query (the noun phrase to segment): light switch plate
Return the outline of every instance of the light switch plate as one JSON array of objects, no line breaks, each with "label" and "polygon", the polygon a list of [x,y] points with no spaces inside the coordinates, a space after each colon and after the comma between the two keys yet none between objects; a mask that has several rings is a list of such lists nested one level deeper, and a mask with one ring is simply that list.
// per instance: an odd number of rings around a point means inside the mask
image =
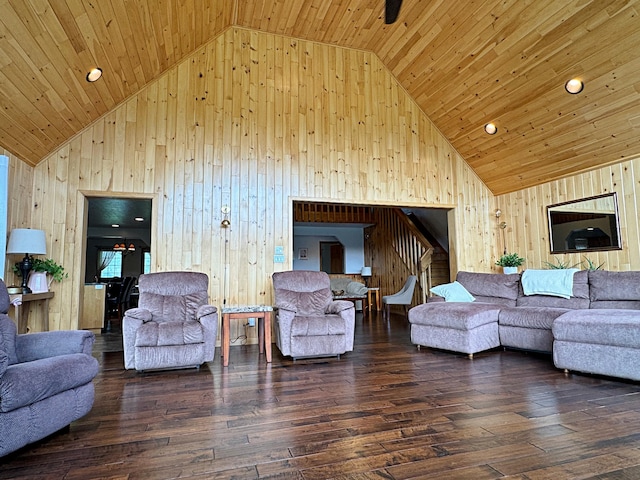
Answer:
[{"label": "light switch plate", "polygon": [[284,255],[284,247],[282,246],[275,246],[275,249],[274,254],[277,255]]}]

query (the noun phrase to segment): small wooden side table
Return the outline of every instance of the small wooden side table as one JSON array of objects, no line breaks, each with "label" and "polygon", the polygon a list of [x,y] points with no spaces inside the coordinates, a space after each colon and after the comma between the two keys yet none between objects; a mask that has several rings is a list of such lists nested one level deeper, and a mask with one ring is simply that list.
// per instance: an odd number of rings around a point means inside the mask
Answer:
[{"label": "small wooden side table", "polygon": [[[15,308],[15,321],[17,325],[17,329],[19,334],[27,333],[29,329],[28,325],[29,305],[23,305],[23,304],[34,301],[43,301],[44,307],[43,317],[44,331],[49,331],[49,299],[54,298],[54,292],[48,291],[50,292],[25,294],[16,294],[10,295],[10,302]],[[13,302],[19,299],[19,302]]]},{"label": "small wooden side table", "polygon": [[259,353],[265,353],[267,363],[272,363],[271,332],[271,320],[273,309],[271,306],[261,305],[229,305],[221,308],[222,316],[222,333],[221,337],[223,366],[227,367],[229,363],[230,339],[230,323],[232,319],[241,319],[256,318],[258,321]]},{"label": "small wooden side table", "polygon": [[381,310],[381,303],[380,288],[378,287],[374,287],[372,288],[368,288],[368,302],[370,309],[374,305],[373,301],[373,297],[375,297],[375,302],[376,310],[379,311]]}]

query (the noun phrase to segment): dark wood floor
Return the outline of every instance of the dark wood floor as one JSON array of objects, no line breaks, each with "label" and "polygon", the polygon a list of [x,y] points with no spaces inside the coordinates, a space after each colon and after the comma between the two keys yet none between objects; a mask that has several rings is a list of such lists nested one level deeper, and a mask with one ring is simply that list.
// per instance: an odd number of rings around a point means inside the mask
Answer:
[{"label": "dark wood floor", "polygon": [[220,358],[199,370],[142,374],[123,370],[122,343],[117,335],[100,336],[94,349],[102,369],[95,381],[96,399],[92,411],[69,429],[0,460],[0,479],[241,479],[264,478],[297,479],[498,479],[640,479],[640,384],[575,374],[566,376],[553,367],[551,358],[514,351],[494,351],[478,354],[472,361],[461,355],[424,349],[419,351],[410,343],[407,321],[396,315],[386,324],[379,315],[370,321],[358,318],[355,351],[337,359],[298,361],[282,358],[275,347],[273,363],[267,366],[254,345],[232,347],[229,368],[222,368]]}]

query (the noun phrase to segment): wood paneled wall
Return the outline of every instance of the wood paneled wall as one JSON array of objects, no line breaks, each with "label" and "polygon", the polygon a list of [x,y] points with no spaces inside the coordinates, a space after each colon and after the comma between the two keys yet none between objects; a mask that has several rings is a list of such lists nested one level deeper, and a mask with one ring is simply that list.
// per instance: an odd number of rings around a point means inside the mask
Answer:
[{"label": "wood paneled wall", "polygon": [[[604,263],[603,269],[615,271],[640,270],[640,199],[638,195],[638,186],[640,182],[640,159],[635,159],[516,192],[496,197],[498,207],[502,210],[501,219],[508,223],[505,233],[508,252],[517,252],[526,259],[525,268],[545,268],[544,262],[554,263],[558,260],[572,264],[584,262],[585,256],[598,264]],[[546,207],[551,204],[598,195],[617,191],[618,199],[623,249],[604,252],[590,252],[583,254],[566,254],[551,256],[550,251]],[[499,228],[494,223],[494,231]]]},{"label": "wood paneled wall", "polygon": [[[291,267],[293,199],[407,206],[452,206],[451,228],[458,232],[452,250],[461,269],[482,270],[494,259],[493,197],[374,54],[233,27],[73,138],[34,169],[33,212],[23,203],[12,210],[14,218],[30,215],[32,227],[47,230],[50,255],[68,269],[71,277],[57,286],[50,318],[52,329],[76,328],[83,277],[84,195],[137,195],[153,197],[154,220],[152,236],[153,271],[185,269],[206,272],[210,277],[210,294],[213,304],[265,302],[272,302],[271,273]],[[220,229],[222,205],[230,205],[231,228]],[[284,245],[287,255],[285,264],[273,263],[274,247]]]}]

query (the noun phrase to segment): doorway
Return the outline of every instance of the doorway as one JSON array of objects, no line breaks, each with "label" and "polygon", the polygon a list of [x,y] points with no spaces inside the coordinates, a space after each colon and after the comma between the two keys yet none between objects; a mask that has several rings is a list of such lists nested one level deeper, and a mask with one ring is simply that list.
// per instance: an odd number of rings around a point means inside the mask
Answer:
[{"label": "doorway", "polygon": [[345,269],[344,246],[339,242],[320,242],[320,270],[325,272],[328,274],[345,274]]}]

